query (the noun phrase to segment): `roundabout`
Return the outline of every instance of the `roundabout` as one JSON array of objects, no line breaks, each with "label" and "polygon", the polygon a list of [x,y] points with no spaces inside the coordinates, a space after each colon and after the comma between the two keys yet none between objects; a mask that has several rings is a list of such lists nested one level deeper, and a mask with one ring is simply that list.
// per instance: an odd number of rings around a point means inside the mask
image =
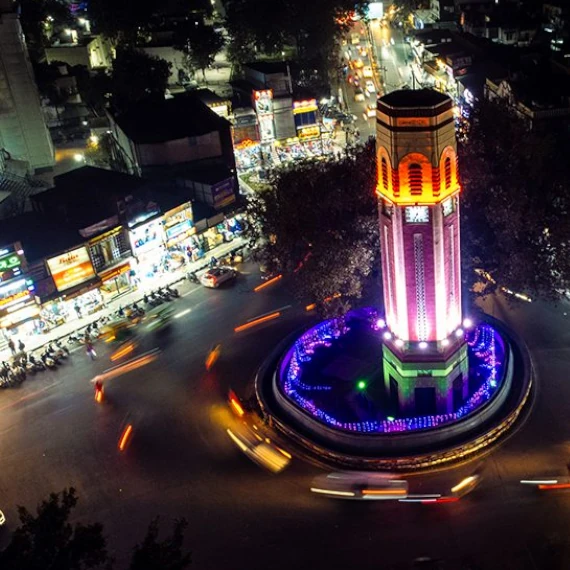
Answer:
[{"label": "roundabout", "polygon": [[308,458],[337,467],[398,470],[425,469],[466,458],[479,453],[498,440],[514,425],[528,401],[532,386],[529,360],[523,343],[500,322],[487,316],[465,332],[469,377],[465,400],[456,388],[449,399],[453,407],[449,413],[435,413],[437,405],[432,397],[433,414],[422,414],[426,401],[417,402],[418,413],[401,412],[389,389],[395,385],[384,378],[383,351],[386,341],[376,313],[372,308],[350,311],[345,317],[323,321],[284,340],[259,370],[256,380],[257,397],[264,415],[277,430],[301,447]]}]

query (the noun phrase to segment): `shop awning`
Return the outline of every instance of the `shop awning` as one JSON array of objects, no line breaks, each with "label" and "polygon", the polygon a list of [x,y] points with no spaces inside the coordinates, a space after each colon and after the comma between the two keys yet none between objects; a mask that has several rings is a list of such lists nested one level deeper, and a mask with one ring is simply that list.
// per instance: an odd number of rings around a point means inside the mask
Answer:
[{"label": "shop awning", "polygon": [[128,272],[131,268],[130,263],[131,257],[127,261],[123,260],[114,266],[109,268],[102,272],[98,274],[101,281],[102,282],[108,281],[117,277],[124,273]]},{"label": "shop awning", "polygon": [[85,283],[72,288],[68,291],[59,294],[59,296],[68,300],[73,299],[82,295],[97,288],[101,285],[101,281],[98,277],[97,279],[90,282],[86,284]]}]

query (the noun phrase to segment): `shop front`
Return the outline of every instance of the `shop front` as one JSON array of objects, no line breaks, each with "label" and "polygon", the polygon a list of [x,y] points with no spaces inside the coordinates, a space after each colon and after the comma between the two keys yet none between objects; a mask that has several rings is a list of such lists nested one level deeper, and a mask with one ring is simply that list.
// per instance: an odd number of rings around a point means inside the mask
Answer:
[{"label": "shop front", "polygon": [[81,318],[90,315],[103,308],[103,298],[98,289],[101,283],[96,274],[88,252],[87,247],[82,246],[55,257],[47,260],[47,265],[55,286],[58,296],[43,303],[40,315],[44,323],[44,328],[49,329],[68,321]]},{"label": "shop front", "polygon": [[34,287],[31,280],[24,278],[20,278],[11,280],[4,284],[0,285],[0,328],[4,330],[6,336],[16,335],[20,336],[35,332],[39,326],[39,307],[36,303],[33,295]]},{"label": "shop front", "polygon": [[103,297],[104,301],[110,300],[117,296],[127,292],[134,288],[134,280],[131,275],[131,264],[129,260],[99,273],[101,284],[99,289]]},{"label": "shop front", "polygon": [[[166,242],[167,256],[167,260],[170,270],[177,270],[188,261],[194,260],[193,251],[197,243],[193,237],[196,233],[196,228],[194,227],[192,205],[188,202],[166,213],[163,218],[163,222]],[[196,259],[199,259],[199,251],[196,251]]]},{"label": "shop front", "polygon": [[238,214],[229,218],[225,218],[221,215],[217,216],[207,221],[212,226],[197,236],[197,240],[200,244],[205,253],[212,250],[223,243],[231,242],[237,237],[243,234],[246,227],[246,221],[243,214]]},{"label": "shop front", "polygon": [[129,235],[132,249],[136,262],[132,264],[132,268],[131,274],[134,278],[136,283],[146,283],[168,271],[166,253],[164,229],[161,218],[156,218],[129,229]]}]

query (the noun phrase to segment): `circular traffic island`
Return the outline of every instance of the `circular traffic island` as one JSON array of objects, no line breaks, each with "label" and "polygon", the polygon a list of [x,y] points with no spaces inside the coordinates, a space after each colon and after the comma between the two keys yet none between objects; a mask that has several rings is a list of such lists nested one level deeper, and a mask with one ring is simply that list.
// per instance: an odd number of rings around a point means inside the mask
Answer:
[{"label": "circular traffic island", "polygon": [[484,449],[498,440],[513,426],[528,401],[532,386],[530,361],[523,343],[499,321],[487,316],[454,333],[449,341],[434,345],[405,343],[393,338],[375,308],[361,308],[338,318],[323,321],[284,340],[262,366],[256,378],[256,392],[263,413],[279,432],[296,443],[307,457],[335,467],[398,470],[426,469],[448,462],[461,460]]}]

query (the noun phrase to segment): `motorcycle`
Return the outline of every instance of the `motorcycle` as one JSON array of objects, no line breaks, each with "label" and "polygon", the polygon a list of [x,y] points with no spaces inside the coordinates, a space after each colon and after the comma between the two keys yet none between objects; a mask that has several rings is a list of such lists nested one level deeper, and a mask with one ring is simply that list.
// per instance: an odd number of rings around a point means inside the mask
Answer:
[{"label": "motorcycle", "polygon": [[196,273],[194,272],[190,272],[187,274],[187,278],[190,282],[198,284],[200,283],[199,279]]},{"label": "motorcycle", "polygon": [[42,360],[37,360],[31,353],[28,358],[29,363],[33,366],[36,371],[42,371],[46,370],[46,366]]},{"label": "motorcycle", "polygon": [[56,362],[50,355],[46,350],[41,354],[40,358],[44,365],[48,368],[52,370],[57,368],[57,366]]},{"label": "motorcycle", "polygon": [[179,298],[180,296],[180,294],[177,288],[173,287],[171,287],[167,285],[165,288],[165,291],[174,298]]},{"label": "motorcycle", "polygon": [[63,352],[65,356],[69,356],[70,355],[70,351],[62,344],[61,340],[56,340],[55,343],[54,343],[57,348]]},{"label": "motorcycle", "polygon": [[60,349],[55,349],[51,343],[50,342],[47,346],[47,351],[52,358],[57,362],[55,363],[60,363],[60,361],[62,361],[67,358],[67,355]]}]

